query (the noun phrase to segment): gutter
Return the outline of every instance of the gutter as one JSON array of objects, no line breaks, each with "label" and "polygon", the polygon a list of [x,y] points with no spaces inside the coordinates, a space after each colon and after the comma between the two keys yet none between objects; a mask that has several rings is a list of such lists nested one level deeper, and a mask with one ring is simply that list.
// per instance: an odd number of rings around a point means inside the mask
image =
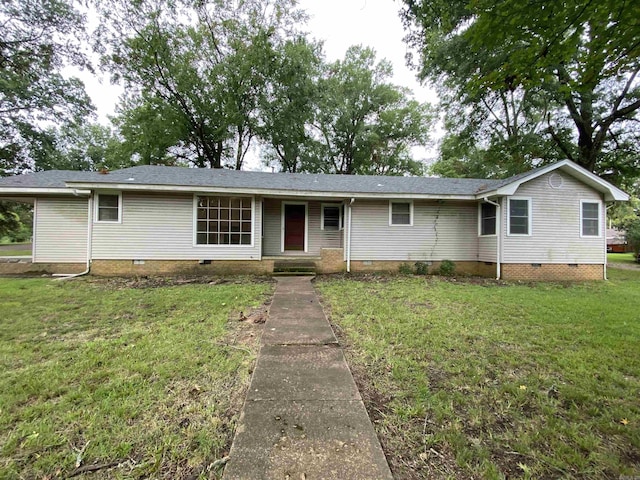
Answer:
[{"label": "gutter", "polygon": [[416,193],[378,192],[354,192],[342,191],[330,192],[319,190],[292,190],[261,188],[206,186],[165,185],[122,183],[96,183],[66,182],[69,188],[147,192],[174,192],[204,194],[210,193],[244,195],[297,197],[326,198],[334,199],[355,198],[369,199],[373,198],[398,199],[421,199],[430,200],[437,199],[478,201],[476,194],[461,195]]},{"label": "gutter", "polygon": [[348,219],[347,242],[347,250],[346,254],[347,258],[347,273],[350,273],[351,269],[351,240],[352,234],[351,236],[352,220],[352,205],[355,201],[355,198],[351,198],[350,202],[349,202],[347,211],[348,215]]},{"label": "gutter", "polygon": [[605,217],[603,222],[604,226],[604,235],[603,233],[604,241],[604,268],[603,270],[604,280],[608,280],[607,275],[607,242],[606,227],[608,215],[607,214],[609,209],[613,207],[616,204],[611,204],[605,207]]},{"label": "gutter", "polygon": [[[52,277],[57,277],[56,280],[64,280],[74,278],[88,274],[90,272],[92,252],[92,243],[93,221],[93,197],[91,194],[88,199],[88,213],[87,236],[86,268],[83,272],[75,274],[53,274]],[[34,244],[35,247],[35,241]]]},{"label": "gutter", "polygon": [[487,203],[494,205],[496,208],[496,262],[497,266],[496,271],[496,278],[498,281],[501,277],[501,222],[501,212],[500,203],[492,201],[487,198],[482,199]]}]

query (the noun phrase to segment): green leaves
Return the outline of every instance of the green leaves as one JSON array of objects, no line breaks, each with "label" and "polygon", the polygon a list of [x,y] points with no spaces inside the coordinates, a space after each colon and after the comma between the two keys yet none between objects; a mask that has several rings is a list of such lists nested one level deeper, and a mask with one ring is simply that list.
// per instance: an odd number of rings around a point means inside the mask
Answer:
[{"label": "green leaves", "polygon": [[0,175],[16,173],[33,167],[35,152],[46,135],[41,126],[46,123],[59,125],[78,121],[88,115],[93,108],[84,90],[83,84],[77,79],[64,77],[61,70],[67,66],[89,67],[88,62],[79,46],[84,32],[84,17],[77,12],[70,3],[62,0],[47,1],[37,0],[8,0],[0,3],[0,21],[2,28],[0,35]]},{"label": "green leaves", "polygon": [[[107,20],[96,36],[98,43],[104,51],[103,60],[105,66],[117,73],[129,90],[121,114],[122,133],[133,156],[138,155],[146,162],[164,162],[167,157],[177,157],[196,166],[221,168],[224,164],[240,169],[257,125],[257,107],[273,48],[288,36],[286,29],[299,17],[291,2],[263,2],[255,0],[234,4],[218,1],[197,3],[143,0],[134,9],[127,1],[107,0],[100,4],[100,9]],[[162,122],[170,123],[164,130],[165,136],[158,146],[144,145],[155,139],[146,134],[163,129]],[[135,129],[145,133],[143,140],[133,134]]]},{"label": "green leaves", "polygon": [[[640,84],[636,76],[640,71],[640,33],[637,22],[640,12],[638,3],[607,0],[600,2],[569,1],[532,3],[524,0],[429,2],[405,0],[404,20],[409,30],[408,41],[421,53],[421,75],[437,83],[450,117],[465,109],[485,118],[477,135],[489,137],[488,143],[475,138],[473,148],[488,152],[493,146],[508,143],[524,145],[518,132],[504,127],[514,119],[508,116],[508,108],[494,109],[488,106],[496,95],[517,94],[519,104],[527,108],[518,121],[522,129],[540,137],[546,145],[533,146],[531,150],[510,155],[515,164],[518,156],[534,157],[538,163],[554,160],[558,153],[597,173],[620,179],[621,175],[638,175],[638,136],[635,124],[640,106]],[[452,140],[463,131],[454,129],[449,131]],[[531,165],[524,160],[518,170],[526,170]],[[470,122],[465,129],[479,126]],[[634,173],[626,166],[633,163]],[[487,159],[489,171],[493,160]]]},{"label": "green leaves", "polygon": [[431,107],[413,100],[409,91],[393,85],[388,81],[392,73],[391,65],[385,60],[376,63],[375,52],[369,48],[355,46],[348,49],[344,60],[331,63],[326,66],[319,84],[318,112],[313,126],[316,134],[319,158],[328,160],[320,163],[314,171],[348,174],[381,174],[400,175],[405,173],[422,174],[422,165],[412,159],[410,147],[428,143],[428,135],[433,119]]}]

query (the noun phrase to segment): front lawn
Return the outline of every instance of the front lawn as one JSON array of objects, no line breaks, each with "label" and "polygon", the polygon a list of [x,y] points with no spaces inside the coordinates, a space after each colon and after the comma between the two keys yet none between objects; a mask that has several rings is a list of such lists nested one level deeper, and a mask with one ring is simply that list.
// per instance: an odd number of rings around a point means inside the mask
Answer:
[{"label": "front lawn", "polygon": [[257,349],[260,326],[235,321],[241,311],[247,312],[263,304],[272,293],[272,284],[249,279],[209,285],[186,283],[98,280],[85,278],[60,282],[40,279],[0,279],[0,479],[65,478],[95,467],[96,471],[76,478],[216,478],[221,471],[211,465],[227,454]]},{"label": "front lawn", "polygon": [[396,479],[437,478],[560,478],[593,479],[640,476],[640,271],[609,270],[610,281],[579,284],[513,284],[490,281],[442,279],[435,277],[369,277],[349,279],[328,277],[316,283],[340,338]]}]

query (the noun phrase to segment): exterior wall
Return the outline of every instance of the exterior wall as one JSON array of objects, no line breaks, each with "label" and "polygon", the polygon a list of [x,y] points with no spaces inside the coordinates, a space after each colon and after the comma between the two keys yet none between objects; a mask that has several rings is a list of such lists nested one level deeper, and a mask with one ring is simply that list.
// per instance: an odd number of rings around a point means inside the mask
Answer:
[{"label": "exterior wall", "polygon": [[38,197],[34,209],[34,246],[33,263],[86,263],[87,256],[88,224],[88,199],[80,197]]},{"label": "exterior wall", "polygon": [[414,201],[413,226],[389,226],[389,201],[371,201],[357,200],[352,207],[351,260],[392,260],[402,262],[437,260],[470,261],[474,262],[478,259],[477,202],[456,202]]},{"label": "exterior wall", "polygon": [[282,252],[282,203],[288,201],[282,199],[264,198],[264,213],[263,256],[280,256],[284,255],[301,256],[320,256],[322,248],[341,248],[343,243],[343,231],[326,231],[321,229],[321,204],[326,203],[337,203],[335,202],[325,202],[301,199],[292,200],[292,202],[308,202],[308,252],[298,251]]},{"label": "exterior wall", "polygon": [[484,262],[497,262],[497,236],[478,236],[478,260]]},{"label": "exterior wall", "polygon": [[222,246],[214,246],[194,245],[194,196],[189,194],[153,194],[122,192],[122,223],[94,223],[93,228],[92,258],[96,260],[197,260],[201,259],[222,260],[259,260],[261,256],[261,214],[260,201],[256,199],[253,218],[253,245],[239,246],[234,245]]},{"label": "exterior wall", "polygon": [[531,264],[517,264],[514,263],[502,265],[502,278],[508,280],[556,281],[571,281],[604,280],[604,265],[600,264],[581,264],[572,266],[567,264],[542,264],[538,266],[534,266]]},{"label": "exterior wall", "polygon": [[[601,194],[565,173],[557,171],[537,178],[520,186],[514,196],[532,198],[531,236],[507,236],[508,197],[503,198],[502,209],[502,253],[502,263],[579,264],[605,264],[606,253],[605,244],[605,208]],[[581,238],[580,219],[581,200],[602,201],[601,222],[601,236],[596,238]],[[549,183],[549,175],[561,175],[564,184],[559,188],[552,188]]]},{"label": "exterior wall", "polygon": [[92,262],[91,273],[100,276],[129,276],[163,274],[211,275],[226,274],[232,275],[237,274],[271,274],[273,270],[273,261],[267,260],[258,261],[228,260],[221,260],[213,261],[209,264],[201,264],[197,261],[179,260],[153,260],[147,261],[143,264],[134,264],[132,260],[96,260]]}]

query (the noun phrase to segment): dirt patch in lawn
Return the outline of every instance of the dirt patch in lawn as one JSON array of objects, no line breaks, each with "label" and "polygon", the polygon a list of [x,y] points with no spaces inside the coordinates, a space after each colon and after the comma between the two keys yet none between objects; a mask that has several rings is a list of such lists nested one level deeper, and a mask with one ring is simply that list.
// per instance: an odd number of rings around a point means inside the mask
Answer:
[{"label": "dirt patch in lawn", "polygon": [[89,284],[110,289],[144,289],[165,287],[187,285],[207,285],[242,284],[248,281],[252,283],[274,283],[273,277],[262,276],[242,277],[237,276],[226,278],[222,277],[204,276],[140,276],[138,277],[85,277],[84,280]]}]

